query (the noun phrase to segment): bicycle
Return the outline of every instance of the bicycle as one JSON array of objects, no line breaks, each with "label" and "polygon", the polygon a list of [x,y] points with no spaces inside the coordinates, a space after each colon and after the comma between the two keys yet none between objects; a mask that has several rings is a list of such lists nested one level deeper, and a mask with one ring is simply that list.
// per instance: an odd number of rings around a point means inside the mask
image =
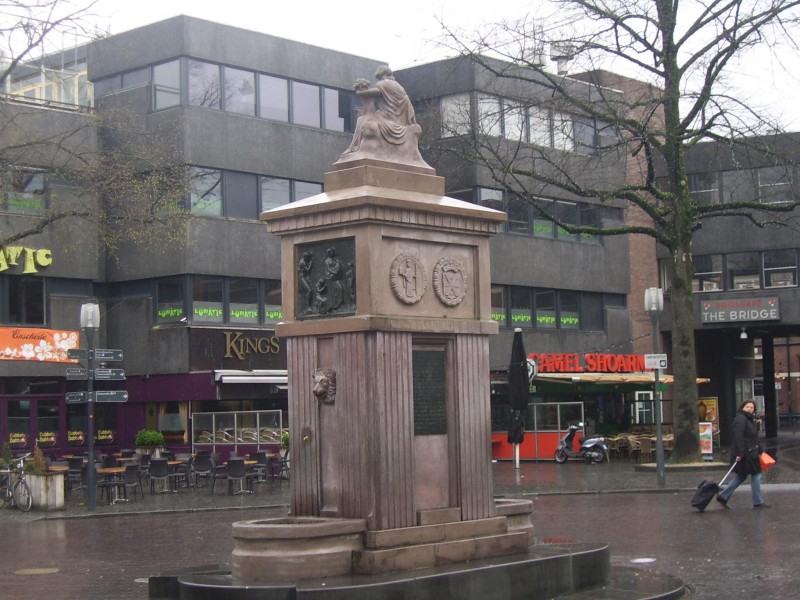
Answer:
[{"label": "bicycle", "polygon": [[[24,512],[30,511],[32,504],[32,500],[30,487],[25,478],[24,465],[24,460],[32,455],[29,454],[16,458],[14,468],[6,472],[0,473],[0,497],[1,507],[5,507],[10,502],[11,506],[15,506]],[[17,476],[13,483],[11,478],[12,474],[16,474]]]}]

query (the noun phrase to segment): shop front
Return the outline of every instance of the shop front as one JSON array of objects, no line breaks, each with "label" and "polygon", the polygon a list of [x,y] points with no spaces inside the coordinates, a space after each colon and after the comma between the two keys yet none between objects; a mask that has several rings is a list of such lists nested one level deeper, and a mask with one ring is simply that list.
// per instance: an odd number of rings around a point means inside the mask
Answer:
[{"label": "shop front", "polygon": [[[631,430],[646,431],[655,427],[653,394],[655,382],[654,373],[645,369],[643,355],[590,353],[582,354],[542,354],[533,352],[528,357],[537,363],[537,374],[530,387],[530,402],[525,414],[525,438],[520,447],[520,458],[531,460],[551,460],[561,437],[565,434],[569,425],[584,422],[584,435],[611,435]],[[507,437],[511,411],[505,391],[505,373],[500,372],[492,374],[492,447],[494,460],[513,459],[513,446],[508,444]],[[663,399],[664,424],[670,425],[672,412],[670,399]],[[672,381],[672,375],[660,374],[659,379],[662,392]]]}]

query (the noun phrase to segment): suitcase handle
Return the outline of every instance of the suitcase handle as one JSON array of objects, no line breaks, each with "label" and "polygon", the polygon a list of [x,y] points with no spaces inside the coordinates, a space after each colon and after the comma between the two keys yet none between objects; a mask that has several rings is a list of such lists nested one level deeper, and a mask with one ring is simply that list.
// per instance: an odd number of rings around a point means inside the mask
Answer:
[{"label": "suitcase handle", "polygon": [[720,484],[717,485],[722,486],[724,482],[733,471],[738,463],[734,462],[731,467],[719,483]]}]

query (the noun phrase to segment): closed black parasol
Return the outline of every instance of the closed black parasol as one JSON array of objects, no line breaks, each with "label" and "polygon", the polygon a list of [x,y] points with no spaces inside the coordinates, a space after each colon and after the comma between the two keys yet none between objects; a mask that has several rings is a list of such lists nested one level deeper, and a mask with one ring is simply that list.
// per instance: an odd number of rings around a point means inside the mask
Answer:
[{"label": "closed black parasol", "polygon": [[529,387],[528,368],[521,328],[516,328],[514,334],[508,376],[508,387],[509,401],[511,408],[511,418],[509,427],[508,444],[521,444],[524,437],[525,412],[529,402]]}]

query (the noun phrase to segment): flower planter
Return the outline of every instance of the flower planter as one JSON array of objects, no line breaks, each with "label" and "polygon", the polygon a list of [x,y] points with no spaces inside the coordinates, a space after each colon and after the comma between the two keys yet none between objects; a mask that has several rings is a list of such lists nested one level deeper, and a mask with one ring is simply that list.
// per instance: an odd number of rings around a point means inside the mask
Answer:
[{"label": "flower planter", "polygon": [[166,450],[166,447],[162,446],[138,446],[134,448],[136,453],[140,455],[148,455],[154,458],[161,458],[162,452]]},{"label": "flower planter", "polygon": [[32,507],[41,510],[65,510],[65,494],[64,475],[60,473],[37,474],[31,473],[26,473],[25,476],[31,490]]}]

